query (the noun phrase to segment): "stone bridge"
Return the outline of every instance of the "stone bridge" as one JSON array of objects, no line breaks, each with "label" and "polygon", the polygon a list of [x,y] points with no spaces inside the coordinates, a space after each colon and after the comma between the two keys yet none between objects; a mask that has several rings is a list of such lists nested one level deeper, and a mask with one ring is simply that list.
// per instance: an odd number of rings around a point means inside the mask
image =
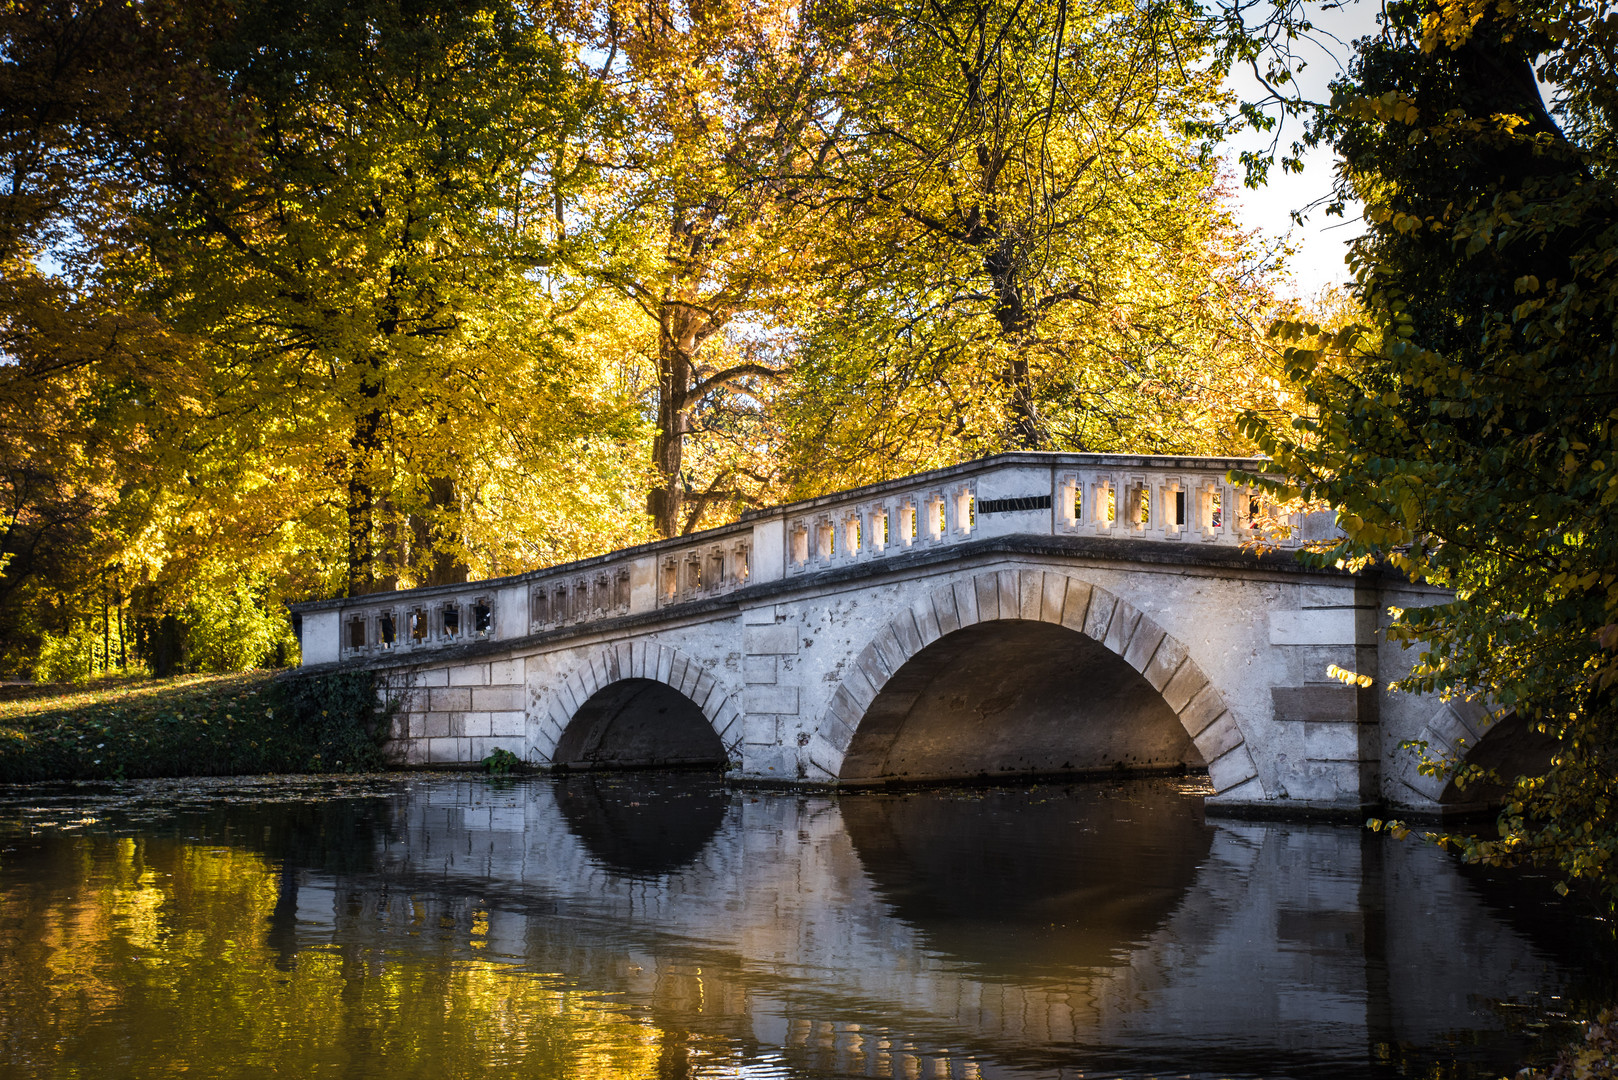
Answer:
[{"label": "stone bridge", "polygon": [[[1483,739],[1487,717],[1479,705],[1384,693],[1382,684],[1408,669],[1410,658],[1380,634],[1387,609],[1433,603],[1441,594],[1389,576],[1305,568],[1290,549],[1331,530],[1329,515],[1294,516],[1279,549],[1253,550],[1276,511],[1227,474],[1256,463],[1237,459],[1015,453],[748,514],[733,525],[508,578],[294,605],[306,665],[361,665],[380,670],[398,706],[389,749],[403,765],[469,765],[501,747],[540,767],[719,766],[738,779],[827,785],[1205,768],[1216,792],[1209,802],[1235,808],[1356,813],[1379,803],[1420,811],[1462,805],[1442,779],[1421,776],[1404,740],[1424,739],[1434,751],[1466,754],[1512,743],[1504,723]],[[1346,687],[1327,674],[1331,664],[1378,677],[1377,689]]]}]

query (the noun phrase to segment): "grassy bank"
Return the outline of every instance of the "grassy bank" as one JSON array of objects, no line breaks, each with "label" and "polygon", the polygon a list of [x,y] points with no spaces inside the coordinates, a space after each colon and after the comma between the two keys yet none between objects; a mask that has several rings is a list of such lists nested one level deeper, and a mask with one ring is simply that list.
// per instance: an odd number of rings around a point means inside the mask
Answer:
[{"label": "grassy bank", "polygon": [[371,674],[362,672],[312,676],[291,672],[254,672],[223,676],[185,676],[78,689],[35,692],[14,689],[0,700],[0,782],[374,770],[382,765],[376,732],[384,726]]}]

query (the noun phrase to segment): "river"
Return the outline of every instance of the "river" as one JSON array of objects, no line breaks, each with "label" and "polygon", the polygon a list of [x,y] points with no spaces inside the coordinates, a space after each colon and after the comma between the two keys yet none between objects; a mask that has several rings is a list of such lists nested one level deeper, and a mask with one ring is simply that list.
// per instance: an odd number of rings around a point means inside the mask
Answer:
[{"label": "river", "polygon": [[1197,778],[837,795],[738,789],[696,774],[605,774],[513,780],[418,774],[359,778],[266,778],[0,789],[0,1076],[51,1077],[682,1077],[1502,1077],[1568,1038],[1567,1013],[1616,996],[1604,926],[1539,878],[1474,871],[1428,845],[1338,824],[1208,819]]}]

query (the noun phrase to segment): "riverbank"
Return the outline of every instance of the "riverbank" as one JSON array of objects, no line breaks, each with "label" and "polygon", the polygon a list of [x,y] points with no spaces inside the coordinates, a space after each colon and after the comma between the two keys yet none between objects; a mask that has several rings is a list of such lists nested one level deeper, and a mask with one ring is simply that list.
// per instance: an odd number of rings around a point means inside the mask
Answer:
[{"label": "riverbank", "polygon": [[257,671],[230,675],[191,675],[162,680],[120,681],[114,685],[17,691],[0,701],[0,783],[372,770],[384,767],[375,733],[381,724],[372,675],[363,672],[312,676],[294,672]]}]

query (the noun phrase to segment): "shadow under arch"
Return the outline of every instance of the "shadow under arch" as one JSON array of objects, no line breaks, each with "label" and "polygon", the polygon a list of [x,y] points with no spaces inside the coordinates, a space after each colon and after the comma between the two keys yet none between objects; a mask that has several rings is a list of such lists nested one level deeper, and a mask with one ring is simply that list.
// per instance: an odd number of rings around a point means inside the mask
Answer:
[{"label": "shadow under arch", "polygon": [[1176,715],[1141,674],[1098,642],[1070,629],[1042,622],[1000,620],[960,629],[921,650],[892,675],[869,706],[844,759],[841,778],[927,780],[964,777],[994,778],[1022,775],[1095,774],[1116,770],[1173,770],[1206,765]]},{"label": "shadow under arch", "polygon": [[725,747],[701,708],[685,695],[662,682],[645,678],[627,678],[606,685],[584,701],[563,731],[552,754],[552,764],[561,769],[589,769],[724,768],[727,758]]},{"label": "shadow under arch", "polygon": [[1463,762],[1491,771],[1504,783],[1490,781],[1472,782],[1462,789],[1451,776],[1438,797],[1444,814],[1465,814],[1491,812],[1499,808],[1507,793],[1507,785],[1519,775],[1539,775],[1549,768],[1557,743],[1554,737],[1535,730],[1513,710],[1496,719],[1464,754]]},{"label": "shadow under arch", "polygon": [[820,728],[823,739],[841,755],[834,776],[845,783],[1093,773],[1116,769],[1164,770],[1205,765],[1217,794],[1261,782],[1237,719],[1183,644],[1131,604],[1098,587],[1060,572],[1021,569],[981,572],[945,583],[911,608],[903,610],[869,643],[837,690]]},{"label": "shadow under arch", "polygon": [[719,832],[730,801],[721,778],[698,773],[644,773],[565,774],[552,781],[555,799],[569,830],[595,859],[615,872],[634,877],[653,877],[673,873],[695,861]]},{"label": "shadow under arch", "polygon": [[1016,977],[1119,966],[1180,907],[1210,853],[1216,829],[1204,820],[1200,798],[1176,792],[1172,781],[1133,780],[1112,784],[1040,785],[1030,790],[1007,788],[906,795],[873,792],[849,795],[838,803],[847,832],[872,886],[902,920],[916,928],[931,947],[993,976]]}]

